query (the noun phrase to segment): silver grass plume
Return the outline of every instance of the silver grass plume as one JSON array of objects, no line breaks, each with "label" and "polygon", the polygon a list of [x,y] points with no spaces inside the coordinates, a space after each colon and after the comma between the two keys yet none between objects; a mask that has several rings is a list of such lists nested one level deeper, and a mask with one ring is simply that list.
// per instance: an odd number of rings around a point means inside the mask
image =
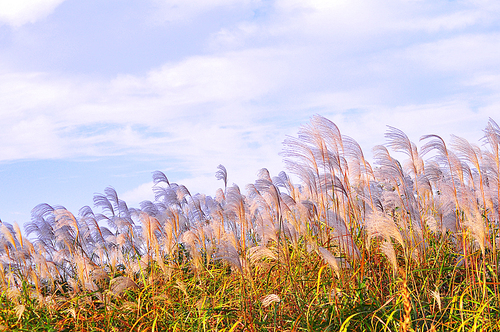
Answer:
[{"label": "silver grass plume", "polygon": [[225,211],[227,215],[230,222],[229,226],[230,226],[233,232],[239,236],[241,242],[236,246],[241,250],[246,250],[246,238],[248,229],[247,216],[247,205],[245,201],[245,196],[241,193],[240,189],[237,185],[233,184],[234,185],[228,188],[227,189]]},{"label": "silver grass plume", "polygon": [[[490,182],[491,191],[495,193],[491,195],[491,201],[494,202],[492,211],[495,211],[497,223],[500,219],[500,206],[499,202],[500,194],[500,128],[494,120],[490,118],[487,126],[485,130],[485,135],[482,140],[489,144],[490,150],[485,152],[485,168],[487,169]],[[495,195],[497,199],[494,199]]]},{"label": "silver grass plume", "polygon": [[332,211],[328,211],[327,218],[327,223],[333,230],[334,238],[340,245],[341,250],[351,259],[359,259],[361,256],[358,248],[354,241],[350,232],[342,217],[341,217]]},{"label": "silver grass plume", "polygon": [[163,182],[167,184],[168,185],[170,185],[170,183],[168,179],[164,173],[160,171],[154,171],[152,176],[154,185],[156,185]]},{"label": "silver grass plume", "polygon": [[265,296],[261,299],[262,306],[265,308],[269,306],[273,303],[277,303],[281,302],[281,298],[278,295],[274,294],[270,294]]},{"label": "silver grass plume", "polygon": [[407,155],[410,159],[409,167],[408,171],[416,177],[423,172],[424,165],[422,160],[418,154],[417,148],[415,144],[410,141],[406,134],[402,131],[394,127],[388,126],[388,130],[385,135],[387,141],[386,145],[392,148],[394,151],[403,153]]},{"label": "silver grass plume", "polygon": [[[451,184],[453,197],[454,199],[456,212],[460,210],[460,205],[458,195],[458,187],[463,181],[459,180],[463,178],[463,169],[462,164],[456,155],[448,149],[444,140],[439,135],[425,135],[420,138],[420,141],[427,140],[427,142],[422,146],[421,151],[422,156],[432,151],[438,152],[434,158],[437,163],[446,167],[449,178],[447,182]],[[461,228],[457,219],[457,229]]]},{"label": "silver grass plume", "polygon": [[199,271],[202,266],[202,257],[199,249],[201,246],[201,240],[197,234],[194,230],[189,230],[183,233],[180,240],[188,246],[191,259],[191,263],[194,271]]},{"label": "silver grass plume", "polygon": [[217,180],[222,180],[224,183],[224,187],[225,191],[227,187],[227,171],[225,167],[221,164],[217,166],[218,171],[216,172],[215,176]]},{"label": "silver grass plume", "polygon": [[398,227],[395,223],[390,217],[383,213],[376,212],[369,215],[367,221],[367,229],[368,237],[366,243],[369,247],[372,237],[380,237],[388,241],[392,239],[396,240],[403,248],[406,248],[406,244],[402,235]]},{"label": "silver grass plume", "polygon": [[481,252],[484,258],[485,253],[485,249],[488,244],[487,241],[487,236],[488,232],[486,224],[484,219],[476,205],[470,211],[466,216],[464,220],[464,224],[470,232],[474,240],[476,245],[480,247]]},{"label": "silver grass plume", "polygon": [[336,257],[335,257],[326,249],[322,247],[318,248],[320,256],[332,267],[338,278],[340,278],[340,270],[339,263]]},{"label": "silver grass plume", "polygon": [[222,242],[219,246],[218,255],[217,253],[216,259],[220,259],[224,260],[230,264],[231,266],[235,268],[242,274],[244,273],[243,268],[242,262],[236,248],[227,242]]},{"label": "silver grass plume", "polygon": [[263,259],[277,260],[277,256],[276,253],[267,247],[262,245],[258,246],[256,246],[248,249],[248,256],[250,260],[251,263],[254,264],[259,261]]},{"label": "silver grass plume", "polygon": [[[475,170],[479,176],[478,180],[480,196],[484,207],[486,206],[485,196],[484,191],[484,182],[482,168],[482,152],[478,146],[473,145],[469,143],[466,139],[452,135],[452,146],[457,152],[458,157],[462,159],[462,161],[466,162],[474,166]],[[473,176],[468,176],[471,180],[471,186],[474,186]]]}]

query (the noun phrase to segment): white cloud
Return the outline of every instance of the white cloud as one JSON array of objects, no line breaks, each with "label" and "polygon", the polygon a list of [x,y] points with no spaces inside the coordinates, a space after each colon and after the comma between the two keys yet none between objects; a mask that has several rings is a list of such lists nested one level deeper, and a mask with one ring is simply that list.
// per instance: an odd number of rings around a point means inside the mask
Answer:
[{"label": "white cloud", "polygon": [[231,7],[246,6],[252,4],[257,4],[261,2],[261,0],[152,0],[156,7],[155,12],[153,16],[157,22],[165,22],[186,23],[201,14],[217,8],[226,7]]},{"label": "white cloud", "polygon": [[14,27],[18,27],[28,23],[33,23],[50,15],[64,0],[2,0],[0,3],[0,23],[4,23]]},{"label": "white cloud", "polygon": [[234,53],[227,53],[220,56],[205,56],[191,57],[179,63],[166,65],[158,70],[154,70],[149,73],[144,83],[157,94],[168,93],[173,103],[181,104],[207,102],[213,101],[248,100],[270,91],[277,80],[281,80],[281,75],[285,75],[284,68],[277,61],[275,49],[263,49]]},{"label": "white cloud", "polygon": [[500,54],[500,34],[496,32],[491,33],[471,34],[466,34],[444,39],[434,42],[416,45],[405,50],[404,55],[420,66],[425,66],[433,70],[444,71],[454,71],[464,73],[468,73],[480,71],[487,71],[491,72],[492,68],[497,73],[500,69],[497,53]]},{"label": "white cloud", "polygon": [[24,119],[14,124],[10,127],[4,127],[0,136],[2,143],[2,152],[0,160],[10,160],[34,158],[39,159],[47,159],[61,157],[63,156],[58,148],[60,144],[57,126],[45,117],[41,116],[30,119]]},{"label": "white cloud", "polygon": [[146,200],[154,201],[154,194],[152,189],[154,185],[152,181],[142,184],[137,187],[123,193],[120,193],[120,198],[127,202],[128,206],[132,207],[139,207],[139,203]]},{"label": "white cloud", "polygon": [[[416,114],[410,123],[417,124],[418,115],[428,109],[432,110],[437,125],[445,125],[449,119],[438,114],[450,114],[447,107],[407,106],[414,111],[399,107],[391,108],[385,105],[391,96],[387,86],[374,84],[370,79],[374,59],[369,57],[350,62],[338,57],[330,61],[319,55],[317,62],[309,59],[315,56],[311,50],[282,47],[249,49],[212,55],[190,57],[176,63],[168,63],[143,75],[124,75],[108,81],[61,78],[46,74],[7,74],[0,77],[2,112],[0,112],[2,149],[1,159],[7,160],[27,158],[68,157],[80,155],[108,155],[128,153],[138,153],[174,156],[191,172],[212,172],[219,163],[227,164],[236,170],[279,166],[281,157],[277,156],[286,133],[293,134],[280,127],[280,120],[307,119],[309,114],[318,112],[329,115],[336,121],[338,114],[344,114],[339,121],[347,128],[353,127],[355,123],[349,123],[346,109],[357,109],[364,122],[355,120],[361,140],[370,141],[370,134],[381,136],[389,119],[394,126],[410,118],[408,114]],[[399,53],[396,51],[383,59],[385,66],[390,66]],[[268,117],[273,119],[265,126],[259,123]],[[393,72],[387,77],[399,79],[398,72]],[[321,80],[327,85],[307,86]],[[333,63],[344,66],[326,70]],[[424,61],[426,57],[417,57],[411,61]],[[271,100],[271,105],[264,105],[263,99]],[[489,67],[495,63],[492,58]],[[237,160],[231,160],[237,154]]]},{"label": "white cloud", "polygon": [[441,2],[387,0],[354,0],[350,1],[338,0],[299,0],[295,1],[283,0],[275,0],[272,9],[268,11],[268,17],[264,20],[246,21],[230,28],[225,27],[211,37],[210,48],[218,50],[220,46],[237,48],[254,43],[274,42],[274,44],[305,45],[312,47],[330,47],[329,51],[335,54],[342,52],[358,52],[365,49],[373,49],[375,44],[385,48],[393,42],[400,45],[413,44],[417,41],[436,38],[431,34],[442,33],[459,33],[471,27],[486,28],[495,24],[500,12],[500,6],[491,1],[466,1],[441,3]]},{"label": "white cloud", "polygon": [[243,174],[250,168],[252,176],[261,167],[281,164],[278,154],[285,132],[270,125],[266,126],[258,123],[268,110],[252,104],[281,87],[288,77],[286,63],[281,62],[285,54],[275,50],[250,50],[242,52],[232,52],[215,56],[196,56],[177,63],[170,63],[141,76],[124,75],[108,81],[60,78],[54,75],[37,73],[0,75],[0,99],[4,107],[0,115],[0,138],[2,142],[0,160],[12,160],[30,158],[69,158],[79,156],[98,156],[122,154],[145,154],[175,158],[177,167],[191,173],[199,173],[210,179],[218,164],[223,163],[235,173]]},{"label": "white cloud", "polygon": [[423,30],[429,32],[447,31],[461,29],[474,25],[478,23],[483,23],[488,17],[487,12],[474,9],[472,10],[463,10],[451,13],[445,13],[445,14],[432,17],[419,17],[415,19],[410,19],[403,23],[401,27],[413,30]]}]

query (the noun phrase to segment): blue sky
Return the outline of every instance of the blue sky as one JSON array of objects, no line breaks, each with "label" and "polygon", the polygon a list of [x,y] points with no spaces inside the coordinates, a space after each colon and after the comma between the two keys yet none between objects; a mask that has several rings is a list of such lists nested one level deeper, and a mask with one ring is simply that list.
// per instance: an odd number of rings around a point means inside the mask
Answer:
[{"label": "blue sky", "polygon": [[292,135],[316,113],[335,121],[342,133],[357,139],[369,157],[374,144],[383,144],[386,124],[402,129],[415,143],[423,134],[439,134],[447,140],[452,133],[478,144],[489,117],[500,123],[500,2],[485,0],[458,1],[422,0],[143,0],[5,0],[0,2],[0,220],[22,224],[29,220],[31,209],[39,203],[64,206],[75,213],[84,205],[92,205],[92,196],[112,185],[129,205],[137,207],[140,200],[153,199],[151,173],[156,170],[164,171],[171,181],[185,185],[192,191],[213,195],[220,185],[214,177],[217,165],[222,164],[228,169],[229,182],[243,186],[254,181],[258,170],[265,166],[274,175],[284,169],[280,153],[285,135]]}]

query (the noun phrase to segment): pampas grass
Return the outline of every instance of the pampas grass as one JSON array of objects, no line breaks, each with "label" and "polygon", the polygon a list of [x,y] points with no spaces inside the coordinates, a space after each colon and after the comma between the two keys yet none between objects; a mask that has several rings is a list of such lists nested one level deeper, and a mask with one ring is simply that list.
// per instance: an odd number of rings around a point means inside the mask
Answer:
[{"label": "pampas grass", "polygon": [[[221,164],[214,175],[223,185],[214,195],[192,194],[185,186],[171,182],[163,172],[153,172],[155,200],[142,202],[139,208],[129,208],[113,188],[105,188],[104,193],[95,195],[93,208],[84,206],[77,216],[63,207],[40,204],[33,209],[31,221],[25,223],[25,236],[17,224],[0,223],[0,330],[39,331],[286,331],[494,331],[500,328],[499,234],[500,196],[500,128],[491,118],[487,124],[482,148],[456,136],[449,143],[435,134],[422,136],[420,148],[399,129],[389,126],[386,133],[387,145],[374,147],[375,163],[371,165],[355,139],[343,135],[336,125],[324,117],[314,116],[309,123],[301,127],[297,137],[285,138],[283,154],[288,171],[300,180],[296,185],[284,171],[275,176],[266,169],[261,169],[255,182],[244,187],[228,186],[229,172]],[[402,152],[406,159],[397,161],[390,152]]]}]

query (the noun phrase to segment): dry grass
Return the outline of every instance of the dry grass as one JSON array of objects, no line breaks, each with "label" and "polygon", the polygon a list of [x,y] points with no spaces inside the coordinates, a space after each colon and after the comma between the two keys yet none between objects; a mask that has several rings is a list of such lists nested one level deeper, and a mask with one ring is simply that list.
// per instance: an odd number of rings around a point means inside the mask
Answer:
[{"label": "dry grass", "polygon": [[[284,171],[274,178],[264,168],[255,183],[246,187],[246,193],[235,185],[228,187],[226,168],[219,166],[216,176],[225,183],[215,196],[193,195],[184,186],[171,183],[161,171],[153,173],[155,201],[141,203],[140,209],[130,209],[111,187],[94,198],[96,212],[89,207],[82,208],[77,216],[63,208],[42,204],[36,207],[23,235],[17,225],[1,224],[0,229],[0,330],[33,331],[447,331],[494,331],[499,329],[498,228],[500,209],[500,129],[492,119],[485,128],[484,150],[460,138],[454,137],[450,149],[438,135],[426,135],[421,150],[398,129],[390,127],[386,135],[388,145],[375,147],[375,164],[370,166],[359,146],[353,139],[343,136],[335,125],[323,117],[317,116],[301,128],[298,137],[285,139],[283,153],[289,170],[301,180],[295,185]],[[387,148],[406,154],[407,160],[394,159]]]}]

